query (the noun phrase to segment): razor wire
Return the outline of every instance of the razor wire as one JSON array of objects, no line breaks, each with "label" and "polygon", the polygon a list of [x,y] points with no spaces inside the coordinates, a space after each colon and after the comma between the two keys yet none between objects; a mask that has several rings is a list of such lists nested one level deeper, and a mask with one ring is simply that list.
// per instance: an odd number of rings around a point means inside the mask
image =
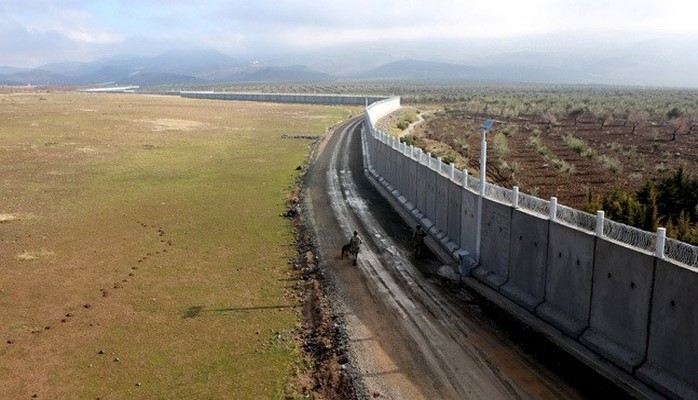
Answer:
[{"label": "razor wire", "polygon": [[693,268],[695,272],[698,272],[698,247],[675,239],[666,238],[665,247],[665,257],[679,262]]},{"label": "razor wire", "polygon": [[569,226],[575,227],[588,232],[594,232],[597,224],[597,219],[596,215],[581,211],[573,208],[558,204],[556,212],[556,221]]},{"label": "razor wire", "polygon": [[509,205],[513,204],[513,199],[512,190],[488,183],[485,187],[485,197],[492,200]]},{"label": "razor wire", "polygon": [[472,175],[468,175],[467,180],[467,184],[464,186],[468,189],[476,193],[479,193],[480,187],[480,179]]},{"label": "razor wire", "polygon": [[544,200],[527,194],[519,193],[518,202],[519,208],[526,210],[534,214],[542,216],[547,218],[549,215],[549,201]]},{"label": "razor wire", "polygon": [[604,224],[603,233],[604,237],[611,239],[617,242],[623,243],[631,246],[651,253],[655,253],[656,239],[656,233],[649,232],[624,224],[608,220],[604,220]]},{"label": "razor wire", "polygon": [[451,164],[445,163],[439,159],[438,161],[439,169],[439,173],[445,176],[450,177],[452,168]]},{"label": "razor wire", "polygon": [[454,171],[453,181],[458,184],[461,185],[463,185],[463,181],[464,177],[466,174],[462,171],[456,168]]}]

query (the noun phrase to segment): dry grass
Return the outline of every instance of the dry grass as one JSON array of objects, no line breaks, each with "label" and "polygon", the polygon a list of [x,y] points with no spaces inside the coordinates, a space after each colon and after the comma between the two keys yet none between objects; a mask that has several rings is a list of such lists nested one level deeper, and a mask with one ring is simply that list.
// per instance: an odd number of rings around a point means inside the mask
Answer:
[{"label": "dry grass", "polygon": [[0,214],[0,223],[6,223],[18,220],[19,218],[17,215],[13,214]]},{"label": "dry grass", "polygon": [[357,110],[336,107],[212,101],[153,96],[25,92],[21,94],[0,94],[0,177],[0,198],[4,199],[0,243],[0,399],[30,398],[91,399],[174,398],[282,398],[301,363],[294,332],[298,324],[295,297],[288,295],[294,284],[287,261],[296,254],[289,221],[281,217],[292,183],[307,154],[309,140],[281,140],[283,134],[319,134]]},{"label": "dry grass", "polygon": [[16,255],[15,258],[20,261],[25,261],[36,260],[54,255],[54,252],[42,249],[37,251],[25,251],[21,253]]}]

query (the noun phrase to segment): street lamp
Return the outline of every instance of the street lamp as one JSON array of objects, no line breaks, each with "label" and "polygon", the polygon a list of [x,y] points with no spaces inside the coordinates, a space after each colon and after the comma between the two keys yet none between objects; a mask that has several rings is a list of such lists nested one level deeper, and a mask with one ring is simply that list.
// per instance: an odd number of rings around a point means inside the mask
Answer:
[{"label": "street lamp", "polygon": [[475,250],[475,259],[479,264],[481,260],[481,249],[482,221],[482,205],[485,194],[486,182],[486,156],[487,150],[486,135],[492,128],[495,121],[489,119],[484,121],[481,127],[482,136],[480,160],[480,193],[478,198],[477,211],[477,224]]}]

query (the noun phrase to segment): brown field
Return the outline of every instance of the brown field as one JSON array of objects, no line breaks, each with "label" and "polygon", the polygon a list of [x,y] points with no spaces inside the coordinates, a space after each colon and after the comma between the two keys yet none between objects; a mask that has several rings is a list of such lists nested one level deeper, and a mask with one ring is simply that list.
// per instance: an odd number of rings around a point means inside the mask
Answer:
[{"label": "brown field", "polygon": [[28,92],[0,94],[0,354],[0,398],[105,399],[158,398],[276,398],[297,394],[296,376],[305,368],[296,333],[299,325],[298,301],[291,293],[296,279],[288,263],[297,254],[289,221],[281,217],[311,140],[280,138],[284,134],[318,135],[359,109],[334,107],[195,100],[164,96]]},{"label": "brown field", "polygon": [[[595,195],[610,193],[617,188],[626,192],[634,192],[642,187],[646,181],[668,176],[681,166],[694,176],[698,176],[698,129],[689,134],[684,130],[673,139],[672,127],[667,124],[649,124],[639,127],[631,134],[632,128],[619,121],[608,123],[602,129],[597,121],[559,121],[549,126],[543,121],[495,118],[497,122],[487,137],[488,148],[487,179],[503,187],[519,186],[522,192],[546,199],[555,196],[561,204],[581,209],[586,203],[589,189]],[[423,113],[426,122],[416,125],[412,133],[422,140],[424,148],[437,156],[456,155],[456,166],[478,176],[479,172],[481,134],[479,129],[486,116],[474,116],[458,112],[427,112]],[[583,152],[574,152],[572,143],[576,138],[578,146],[586,146]],[[531,144],[531,136],[539,137],[538,148]],[[393,123],[401,118],[393,116]],[[409,107],[401,112],[409,112]]]}]

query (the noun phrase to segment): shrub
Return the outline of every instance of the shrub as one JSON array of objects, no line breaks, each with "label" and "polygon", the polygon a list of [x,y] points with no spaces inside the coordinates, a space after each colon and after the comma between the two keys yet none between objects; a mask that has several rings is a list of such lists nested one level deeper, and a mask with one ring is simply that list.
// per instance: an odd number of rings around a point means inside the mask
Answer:
[{"label": "shrub", "polygon": [[507,136],[502,133],[498,133],[494,136],[493,143],[493,151],[500,157],[505,156],[508,152],[508,141]]},{"label": "shrub", "polygon": [[450,164],[455,163],[457,156],[453,153],[448,153],[441,158],[441,161],[446,164]]},{"label": "shrub", "polygon": [[606,155],[601,155],[598,157],[598,161],[601,162],[602,166],[606,169],[614,173],[620,172],[622,170],[622,166],[620,162],[617,158],[613,157],[609,157]]},{"label": "shrub", "polygon": [[589,149],[589,147],[586,142],[572,135],[563,135],[563,140],[568,147],[575,153],[580,155]]},{"label": "shrub", "polygon": [[411,134],[399,138],[400,142],[402,142],[409,146],[421,147],[419,138],[415,135]]}]

